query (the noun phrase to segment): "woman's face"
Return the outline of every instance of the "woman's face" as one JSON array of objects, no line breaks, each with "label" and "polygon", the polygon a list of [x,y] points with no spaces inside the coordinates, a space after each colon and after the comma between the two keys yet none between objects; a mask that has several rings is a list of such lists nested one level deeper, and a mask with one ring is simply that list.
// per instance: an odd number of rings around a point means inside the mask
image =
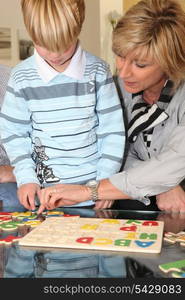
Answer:
[{"label": "woman's face", "polygon": [[117,56],[116,61],[117,68],[119,73],[119,77],[123,80],[124,87],[127,92],[132,93],[136,93],[141,91],[145,91],[147,90],[152,92],[156,92],[162,88],[166,79],[165,73],[163,71],[159,65],[148,58],[144,59],[140,59],[134,58],[134,55],[132,53],[124,57]]}]

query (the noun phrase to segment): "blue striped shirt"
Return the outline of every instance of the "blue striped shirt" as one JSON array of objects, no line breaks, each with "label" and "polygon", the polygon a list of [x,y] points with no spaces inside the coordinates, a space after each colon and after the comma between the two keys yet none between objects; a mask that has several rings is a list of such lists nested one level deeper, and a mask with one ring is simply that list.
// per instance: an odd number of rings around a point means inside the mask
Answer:
[{"label": "blue striped shirt", "polygon": [[[57,183],[65,183],[78,184],[85,183],[89,180],[107,178],[120,170],[125,146],[125,135],[122,111],[119,98],[108,65],[102,60],[84,51],[86,62],[82,78],[76,79],[59,72],[48,82],[44,81],[40,75],[34,55],[20,63],[12,70],[1,112],[1,130],[3,143],[13,166],[18,186],[28,183],[39,183],[45,186]],[[89,201],[84,205],[89,205],[93,203]]]}]

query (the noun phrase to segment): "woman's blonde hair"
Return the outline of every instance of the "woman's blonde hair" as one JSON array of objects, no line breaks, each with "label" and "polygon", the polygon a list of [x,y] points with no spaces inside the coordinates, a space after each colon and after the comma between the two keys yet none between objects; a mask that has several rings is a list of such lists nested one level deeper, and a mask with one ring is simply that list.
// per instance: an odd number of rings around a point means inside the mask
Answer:
[{"label": "woman's blonde hair", "polygon": [[85,7],[84,0],[21,0],[21,6],[25,25],[28,32],[33,42],[38,45],[52,52],[64,52],[69,49],[72,44],[77,40],[80,33],[85,16]]},{"label": "woman's blonde hair", "polygon": [[125,56],[129,53],[133,52],[137,57],[141,58],[151,57],[155,62],[159,64],[170,80],[171,79],[174,83],[175,87],[178,87],[185,79],[185,13],[178,0],[144,0],[139,2],[128,10],[122,18],[118,22],[116,27],[113,32],[113,50],[116,55]]}]

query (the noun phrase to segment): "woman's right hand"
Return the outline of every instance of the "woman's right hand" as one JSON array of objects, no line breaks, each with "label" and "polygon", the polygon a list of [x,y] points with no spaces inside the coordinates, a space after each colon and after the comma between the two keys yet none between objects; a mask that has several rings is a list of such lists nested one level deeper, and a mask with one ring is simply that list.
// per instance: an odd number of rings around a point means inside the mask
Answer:
[{"label": "woman's right hand", "polygon": [[48,209],[49,210],[64,206],[71,206],[76,204],[82,202],[86,201],[90,199],[90,193],[88,187],[84,185],[61,184],[60,184],[58,184],[45,188],[41,190],[40,202],[41,204],[39,208],[37,213],[40,214],[44,209]]}]

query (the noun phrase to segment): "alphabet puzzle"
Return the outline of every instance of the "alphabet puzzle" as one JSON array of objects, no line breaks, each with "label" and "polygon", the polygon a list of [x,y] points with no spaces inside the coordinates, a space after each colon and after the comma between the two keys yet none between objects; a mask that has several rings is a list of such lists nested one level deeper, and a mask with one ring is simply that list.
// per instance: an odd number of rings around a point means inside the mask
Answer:
[{"label": "alphabet puzzle", "polygon": [[162,244],[164,221],[158,221],[113,219],[83,218],[77,217],[69,218],[53,217],[47,219],[17,242],[23,246],[48,247],[63,248],[86,249],[120,251],[137,252],[156,253],[160,253]]}]

